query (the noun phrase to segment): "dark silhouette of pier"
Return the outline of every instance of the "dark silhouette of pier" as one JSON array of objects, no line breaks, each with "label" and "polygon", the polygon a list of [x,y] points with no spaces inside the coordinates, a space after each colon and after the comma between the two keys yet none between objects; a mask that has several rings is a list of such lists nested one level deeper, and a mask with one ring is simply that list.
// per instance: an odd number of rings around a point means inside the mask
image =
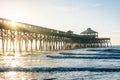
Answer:
[{"label": "dark silhouette of pier", "polygon": [[85,31],[81,33],[81,35],[74,34],[72,31],[65,32],[63,31],[52,29],[47,28],[39,26],[28,24],[20,22],[14,21],[8,19],[0,18],[0,39],[2,44],[1,45],[2,53],[9,52],[14,52],[18,51],[20,52],[27,51],[25,52],[32,51],[30,52],[37,51],[48,51],[63,50],[70,49],[90,47],[107,47],[111,46],[110,42],[110,38],[98,38],[98,33],[89,28]]}]

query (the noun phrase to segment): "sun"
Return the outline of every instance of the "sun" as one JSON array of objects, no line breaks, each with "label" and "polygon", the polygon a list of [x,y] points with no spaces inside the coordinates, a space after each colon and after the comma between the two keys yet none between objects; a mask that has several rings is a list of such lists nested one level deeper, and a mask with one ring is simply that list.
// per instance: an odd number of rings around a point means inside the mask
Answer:
[{"label": "sun", "polygon": [[23,20],[25,19],[23,17],[25,16],[22,14],[21,13],[19,10],[13,8],[13,9],[7,10],[5,15],[4,13],[4,18],[9,19],[11,21],[9,23],[12,29],[16,29],[18,24],[18,22],[25,22]]},{"label": "sun", "polygon": [[15,21],[11,21],[11,25],[14,26],[16,26],[16,22]]},{"label": "sun", "polygon": [[22,10],[19,8],[17,7],[13,7],[11,6],[5,10],[4,15],[3,17],[14,21],[21,21],[25,19],[25,16],[24,18],[25,14],[25,13],[23,9]]},{"label": "sun", "polygon": [[13,20],[18,20],[21,16],[21,14],[16,10],[10,10],[12,11],[9,10],[5,12],[7,13],[5,14],[4,14],[6,18]]},{"label": "sun", "polygon": [[13,29],[16,29],[17,27],[17,23],[14,21],[10,21],[10,24]]}]

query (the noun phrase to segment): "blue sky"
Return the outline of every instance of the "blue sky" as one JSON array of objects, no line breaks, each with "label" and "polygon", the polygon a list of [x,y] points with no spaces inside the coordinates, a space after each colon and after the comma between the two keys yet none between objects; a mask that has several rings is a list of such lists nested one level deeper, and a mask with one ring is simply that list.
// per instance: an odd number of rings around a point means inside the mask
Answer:
[{"label": "blue sky", "polygon": [[120,14],[120,4],[119,6],[120,0],[0,0],[0,17],[4,18],[13,19],[19,21],[33,24],[46,27],[64,31],[72,30],[74,33],[78,34],[83,31],[87,28],[90,27],[94,30],[100,33],[100,37],[111,37],[112,41],[112,43],[116,45],[120,45],[120,35],[119,37],[120,31]]}]

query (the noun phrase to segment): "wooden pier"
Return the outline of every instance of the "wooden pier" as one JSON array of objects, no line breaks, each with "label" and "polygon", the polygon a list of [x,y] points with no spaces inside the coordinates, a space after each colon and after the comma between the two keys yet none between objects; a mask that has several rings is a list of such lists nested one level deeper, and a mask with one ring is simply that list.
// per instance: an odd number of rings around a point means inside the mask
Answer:
[{"label": "wooden pier", "polygon": [[51,29],[39,26],[28,24],[20,22],[14,21],[8,19],[0,18],[0,37],[2,53],[9,52],[23,52],[44,51],[50,51],[63,50],[79,48],[84,47],[109,47],[110,45],[110,38],[98,38],[98,34],[89,34],[85,35],[81,34],[81,35],[74,34],[69,31],[67,32]]}]

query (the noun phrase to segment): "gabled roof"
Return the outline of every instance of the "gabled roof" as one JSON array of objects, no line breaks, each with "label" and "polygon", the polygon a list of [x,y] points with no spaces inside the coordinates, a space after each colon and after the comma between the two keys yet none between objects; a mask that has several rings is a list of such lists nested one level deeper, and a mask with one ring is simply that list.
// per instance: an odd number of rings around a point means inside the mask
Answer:
[{"label": "gabled roof", "polygon": [[95,31],[90,28],[86,28],[88,29],[80,33],[83,34],[90,34],[99,33]]}]

